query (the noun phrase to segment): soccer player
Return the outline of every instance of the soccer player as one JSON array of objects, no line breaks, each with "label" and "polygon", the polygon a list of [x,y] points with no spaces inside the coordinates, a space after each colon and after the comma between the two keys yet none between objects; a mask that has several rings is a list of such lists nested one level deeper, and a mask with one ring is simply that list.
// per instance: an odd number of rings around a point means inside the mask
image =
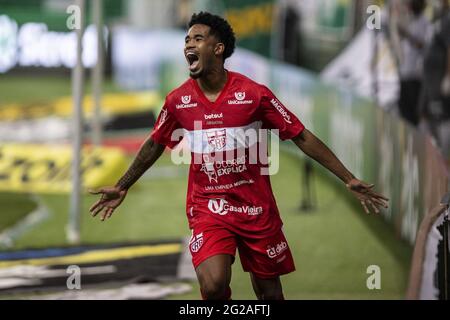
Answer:
[{"label": "soccer player", "polygon": [[377,212],[388,204],[385,197],[373,191],[373,187],[355,178],[328,148],[303,125],[275,96],[268,88],[240,74],[224,69],[224,62],[235,50],[235,38],[231,26],[221,17],[204,12],[192,15],[185,41],[184,54],[189,65],[190,79],[168,94],[152,133],[143,144],[132,164],[115,186],[103,188],[93,194],[101,194],[101,198],[90,209],[94,217],[102,211],[101,220],[109,218],[124,199],[129,189],[160,156],[166,147],[173,148],[181,139],[176,131],[183,130],[191,149],[192,158],[189,175],[186,212],[192,235],[189,247],[203,298],[225,300],[231,298],[230,279],[236,250],[238,248],[243,269],[249,273],[257,299],[284,299],[279,276],[295,270],[293,259],[286,239],[282,230],[282,223],[271,187],[268,175],[262,174],[265,164],[256,160],[251,149],[262,142],[240,135],[244,131],[267,129],[277,130],[281,140],[291,139],[300,149],[339,177],[359,200],[367,213],[372,209]]}]

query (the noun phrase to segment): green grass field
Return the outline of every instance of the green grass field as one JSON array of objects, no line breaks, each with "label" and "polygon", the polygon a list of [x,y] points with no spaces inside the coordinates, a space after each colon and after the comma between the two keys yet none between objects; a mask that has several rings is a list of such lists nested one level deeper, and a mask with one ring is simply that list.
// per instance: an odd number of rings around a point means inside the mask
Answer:
[{"label": "green grass field", "polygon": [[[50,101],[57,98],[70,95],[72,91],[70,74],[64,77],[46,76],[32,76],[28,77],[12,75],[4,75],[0,76],[0,109],[2,104],[13,103],[27,103],[41,101]],[[122,91],[109,80],[105,80],[103,87],[104,92],[119,92]],[[85,93],[90,93],[92,86],[88,76],[85,85]]]},{"label": "green grass field", "polygon": [[21,194],[16,194],[0,193],[0,203],[2,208],[2,214],[0,214],[0,231],[12,226],[18,221],[23,218],[29,213],[36,208],[36,203],[32,200],[30,196]]},{"label": "green grass field", "polygon": [[[396,238],[390,226],[384,222],[381,216],[366,215],[360,206],[351,198],[343,185],[338,183],[322,170],[316,170],[314,181],[318,200],[317,211],[305,213],[299,211],[301,192],[301,160],[283,151],[280,156],[280,171],[272,177],[272,184],[284,223],[284,229],[296,262],[297,271],[282,277],[286,299],[402,299],[406,289],[411,253],[411,247]],[[187,181],[187,167],[181,168],[173,166],[167,153],[154,167],[155,174],[164,170],[173,170],[178,173],[165,178],[160,175],[144,177],[131,189],[125,201],[109,221],[103,222],[90,216],[87,209],[98,198],[87,194],[83,196],[82,243],[100,243],[156,239],[170,239],[190,236],[184,207]],[[17,239],[14,248],[43,247],[66,244],[65,231],[69,207],[69,195],[39,195],[40,200],[47,206],[50,212],[49,217]],[[31,101],[30,95],[42,99],[71,93],[67,82],[52,80],[44,81],[39,91],[40,81],[15,79],[15,86],[2,78],[0,82],[0,92],[16,90],[16,97],[11,91],[1,100],[10,102]],[[34,207],[28,195],[0,194],[0,231],[20,219]],[[233,299],[255,299],[249,277],[242,269],[238,258],[234,264],[232,283]],[[381,269],[381,290],[370,290],[366,288],[367,268],[371,265],[378,265]],[[193,282],[193,291],[185,295],[171,297],[175,299],[199,299],[198,284]],[[21,96],[17,94],[17,89],[24,84],[32,93]],[[47,90],[53,93],[46,95],[42,93]]]}]

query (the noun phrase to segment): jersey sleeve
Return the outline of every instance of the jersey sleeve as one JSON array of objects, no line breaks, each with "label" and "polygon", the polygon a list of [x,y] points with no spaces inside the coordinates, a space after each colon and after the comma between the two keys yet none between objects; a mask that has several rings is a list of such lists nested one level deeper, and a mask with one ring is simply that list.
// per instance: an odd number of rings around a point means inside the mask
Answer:
[{"label": "jersey sleeve", "polygon": [[172,149],[182,140],[182,133],[178,134],[174,130],[180,129],[181,131],[181,126],[174,115],[168,103],[167,97],[165,103],[161,110],[159,115],[155,123],[154,129],[151,134],[151,137],[156,143],[164,145]]},{"label": "jersey sleeve", "polygon": [[263,127],[269,129],[278,129],[280,139],[284,140],[293,138],[300,134],[305,128],[299,119],[280,102],[272,92],[266,86],[261,86],[260,114],[263,122]]}]

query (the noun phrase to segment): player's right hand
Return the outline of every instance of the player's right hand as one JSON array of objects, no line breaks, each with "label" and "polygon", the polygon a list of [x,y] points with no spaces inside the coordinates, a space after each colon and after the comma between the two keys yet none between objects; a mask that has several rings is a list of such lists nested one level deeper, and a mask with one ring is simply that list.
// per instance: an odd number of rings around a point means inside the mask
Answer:
[{"label": "player's right hand", "polygon": [[103,221],[107,218],[110,218],[115,209],[121,204],[127,194],[127,190],[123,190],[118,187],[114,186],[115,187],[105,187],[98,190],[90,190],[89,192],[96,195],[101,193],[101,198],[91,206],[90,211],[92,216],[95,217],[99,213],[103,211],[101,221]]}]

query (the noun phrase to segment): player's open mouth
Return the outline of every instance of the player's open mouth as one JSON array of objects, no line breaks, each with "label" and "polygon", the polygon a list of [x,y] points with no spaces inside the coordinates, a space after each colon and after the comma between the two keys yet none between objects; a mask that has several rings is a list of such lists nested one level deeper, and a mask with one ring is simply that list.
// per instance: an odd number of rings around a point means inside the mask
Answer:
[{"label": "player's open mouth", "polygon": [[199,58],[197,54],[190,52],[186,54],[186,57],[188,61],[189,65],[189,69],[190,71],[194,71],[198,66],[199,62]]}]

